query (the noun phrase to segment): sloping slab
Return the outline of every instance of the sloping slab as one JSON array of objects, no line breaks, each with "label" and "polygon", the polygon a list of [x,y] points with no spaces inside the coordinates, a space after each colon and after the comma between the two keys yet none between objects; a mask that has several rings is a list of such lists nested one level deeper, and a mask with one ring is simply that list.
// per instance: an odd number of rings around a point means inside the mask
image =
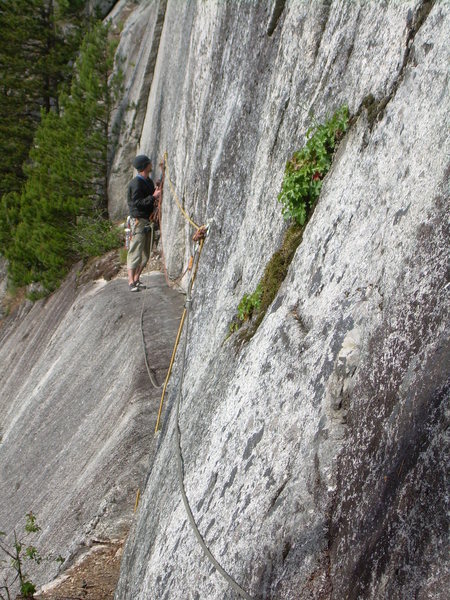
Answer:
[{"label": "sloping slab", "polygon": [[[75,271],[52,297],[36,304],[4,323],[0,331],[1,396],[0,401],[0,529],[10,533],[14,529],[22,533],[25,514],[33,510],[42,529],[35,544],[42,553],[62,554],[68,566],[93,539],[117,539],[126,536],[132,516],[137,491],[150,467],[155,445],[153,434],[161,390],[151,384],[145,364],[142,337],[145,341],[149,364],[159,385],[164,381],[182,310],[183,296],[167,287],[160,272],[147,276],[148,290],[131,295],[125,280],[96,281],[77,289]],[[57,572],[56,562],[43,562],[34,576],[38,584],[50,580]],[[141,331],[141,314],[144,336]]]}]

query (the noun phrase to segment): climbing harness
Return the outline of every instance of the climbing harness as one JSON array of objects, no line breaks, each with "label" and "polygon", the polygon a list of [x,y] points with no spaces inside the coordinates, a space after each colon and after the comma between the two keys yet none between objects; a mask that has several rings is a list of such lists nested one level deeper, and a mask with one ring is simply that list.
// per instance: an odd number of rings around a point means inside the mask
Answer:
[{"label": "climbing harness", "polygon": [[[184,469],[181,444],[180,411],[184,375],[189,324],[189,316],[192,300],[192,291],[197,274],[198,266],[204,243],[208,230],[207,226],[198,226],[187,214],[181,206],[169,176],[168,178],[171,189],[177,204],[185,218],[196,230],[193,239],[195,243],[195,251],[190,264],[186,298],[184,311],[181,319],[169,368],[162,394],[155,431],[155,435],[158,432],[164,397],[182,331],[184,325],[184,335],[181,358],[181,370],[176,399],[176,423],[174,440],[177,465],[177,473],[180,490],[187,517],[193,531],[205,555],[211,563],[238,595],[246,600],[254,600],[251,596],[239,586],[237,582],[225,570],[216,559],[209,549],[199,530],[189,503],[184,484]],[[167,166],[167,151],[163,157]]]}]

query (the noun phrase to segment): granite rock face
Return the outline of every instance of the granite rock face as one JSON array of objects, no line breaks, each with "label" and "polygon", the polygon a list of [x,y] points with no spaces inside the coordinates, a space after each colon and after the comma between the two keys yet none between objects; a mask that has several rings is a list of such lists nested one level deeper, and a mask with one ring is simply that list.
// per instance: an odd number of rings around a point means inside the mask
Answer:
[{"label": "granite rock face", "polygon": [[[116,112],[109,191],[111,216],[126,215],[125,193],[134,154],[145,151],[156,166],[166,150],[168,158],[162,217],[162,244],[168,275],[187,287],[189,274],[183,274],[193,249],[193,230],[176,206],[176,198],[195,222],[209,227],[193,292],[183,374],[181,345],[168,389],[161,431],[155,441],[152,429],[161,391],[150,386],[143,359],[139,326],[142,296],[128,293],[124,279],[80,283],[75,270],[56,294],[5,319],[0,330],[0,529],[20,530],[26,511],[35,512],[43,529],[39,537],[40,551],[62,553],[68,565],[96,540],[121,538],[131,525],[116,593],[116,600],[233,600],[239,595],[206,558],[188,520],[181,493],[176,432],[181,434],[182,480],[199,532],[213,555],[250,598],[278,600],[446,598],[449,586],[447,498],[448,450],[448,159],[450,10],[447,2],[411,0],[396,2],[271,0],[238,2],[158,0],[137,2],[119,1],[108,16],[121,36],[118,50],[126,76],[124,96]],[[353,117],[282,286],[254,336],[244,343],[228,330],[242,295],[253,292],[287,227],[277,202],[286,160],[303,145],[308,127],[347,103]],[[164,378],[184,298],[166,286],[162,274],[152,275],[144,327],[158,382]],[[40,585],[56,575],[56,564],[44,562],[33,576]],[[138,486],[144,491],[135,518],[132,513]]]},{"label": "granite rock face", "polygon": [[[0,330],[1,393],[0,404],[1,425],[0,452],[0,529],[9,534],[8,545],[14,528],[20,538],[23,534],[26,514],[32,510],[42,528],[34,543],[42,555],[62,556],[65,560],[63,569],[97,542],[121,539],[127,534],[132,519],[137,490],[143,483],[154,446],[152,442],[160,391],[150,384],[145,364],[140,323],[141,315],[148,359],[158,383],[164,381],[182,308],[183,296],[167,287],[161,274],[149,276],[150,289],[138,294],[130,294],[125,279],[97,280],[77,287],[75,270],[59,290],[49,299],[24,305],[21,312],[6,318]],[[58,562],[44,560],[35,572],[28,563],[25,568],[37,585],[45,584],[58,573]]]},{"label": "granite rock face", "polygon": [[[445,422],[448,405],[448,132],[444,124],[449,122],[448,72],[450,28],[449,7],[446,2],[350,2],[346,1],[181,2],[149,2],[149,32],[158,13],[163,22],[158,42],[145,44],[157,48],[146,113],[136,150],[150,154],[155,165],[167,149],[170,176],[181,204],[197,223],[210,225],[194,290],[179,418],[186,493],[201,534],[216,559],[252,598],[277,600],[312,599],[445,598],[448,587],[445,476],[448,463],[448,435]],[[239,596],[206,559],[188,522],[181,496],[176,465],[176,403],[181,364],[179,355],[170,387],[158,451],[149,471],[145,492],[126,547],[116,599],[230,600]],[[355,117],[336,154],[321,195],[280,291],[253,338],[243,345],[228,337],[228,326],[244,293],[252,293],[286,229],[277,200],[286,160],[302,146],[313,116],[319,121],[345,103]],[[192,251],[192,230],[178,209],[166,180],[162,222],[163,245],[169,276],[181,274]],[[112,175],[111,186],[123,185]]]},{"label": "granite rock face", "polygon": [[115,0],[89,0],[87,3],[86,9],[90,14],[99,15],[102,17],[106,16],[115,4]]},{"label": "granite rock face", "polygon": [[106,19],[120,36],[117,54],[124,77],[124,93],[114,113],[111,125],[111,136],[112,146],[110,170],[108,181],[109,212],[112,218],[118,219],[126,216],[126,187],[133,174],[132,160],[136,155],[143,124],[147,109],[147,102],[152,81],[163,22],[166,2],[143,2],[138,5],[127,1],[117,2]]}]

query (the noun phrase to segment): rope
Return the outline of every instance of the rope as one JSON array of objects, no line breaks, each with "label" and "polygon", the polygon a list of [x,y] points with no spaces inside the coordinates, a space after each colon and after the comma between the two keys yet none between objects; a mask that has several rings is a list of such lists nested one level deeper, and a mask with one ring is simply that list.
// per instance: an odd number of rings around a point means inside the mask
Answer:
[{"label": "rope", "polygon": [[177,335],[172,354],[168,370],[164,384],[161,398],[160,403],[155,430],[155,435],[159,430],[160,421],[163,405],[165,395],[168,382],[171,374],[174,361],[181,334],[183,327],[186,314],[186,307],[183,312],[178,330]]},{"label": "rope", "polygon": [[[189,523],[205,555],[211,563],[238,595],[246,600],[254,600],[223,568],[208,548],[199,530],[189,503],[184,484],[184,469],[181,444],[181,432],[179,420],[182,389],[183,385],[189,322],[189,316],[192,298],[191,294],[197,273],[199,260],[202,252],[205,238],[207,234],[207,227],[198,225],[190,218],[182,207],[172,183],[169,174],[167,174],[172,193],[179,208],[185,218],[196,230],[193,240],[197,243],[192,263],[192,269],[187,268],[190,272],[184,311],[180,323],[171,359],[162,394],[155,431],[155,435],[158,432],[164,397],[167,385],[171,372],[176,352],[184,325],[186,325],[184,333],[181,364],[181,371],[176,400],[176,424],[174,440],[177,463],[177,472],[180,490]],[[164,159],[168,173],[168,167],[167,152],[165,152]]]},{"label": "rope", "polygon": [[[182,207],[169,176],[168,155],[167,150],[164,154],[164,159],[165,168],[171,189],[177,205],[186,219],[196,230],[196,232],[193,237],[194,242],[202,242],[203,247],[203,241],[207,234],[208,229],[206,225],[199,226],[191,220]],[[185,308],[181,319],[169,367],[163,387],[155,428],[155,434],[157,434],[160,428],[160,422],[165,395],[167,386],[172,370],[173,365],[183,326],[186,313],[186,308]],[[182,279],[187,272],[191,270],[193,263],[193,257],[191,257],[186,268],[180,276],[173,280],[170,279],[166,270],[163,245],[162,224],[161,226],[162,212],[161,207],[162,199],[161,195],[160,210],[160,227],[162,264],[166,282],[169,287]]]},{"label": "rope", "polygon": [[170,178],[168,163],[168,156],[167,151],[164,154],[164,161],[166,166],[167,176],[172,194],[180,210],[185,218],[196,230],[200,230],[200,226],[195,223],[189,216],[183,208],[178,198],[176,191],[172,182]]},{"label": "rope", "polygon": [[[160,165],[163,170],[163,175],[162,180],[160,202],[159,200],[158,211],[160,232],[161,254],[161,260],[164,276],[168,287],[172,287],[178,284],[183,278],[186,274],[189,268],[189,264],[186,268],[181,274],[174,278],[170,277],[167,270],[166,266],[163,237],[162,228],[162,212],[163,190],[163,184],[165,176],[164,164],[167,164],[167,152],[165,152],[163,160]],[[173,189],[173,185],[170,181],[172,187]],[[179,205],[179,201],[177,204]]]},{"label": "rope", "polygon": [[203,238],[199,245],[199,250],[196,254],[196,259],[193,273],[188,285],[185,313],[185,328],[182,353],[182,363],[181,372],[176,402],[175,450],[177,461],[177,471],[182,499],[190,525],[205,555],[215,568],[235,591],[243,598],[247,600],[252,600],[254,599],[243,589],[239,585],[219,563],[209,549],[204,540],[199,530],[190,506],[187,496],[184,484],[184,470],[181,445],[181,433],[179,419],[181,400],[181,395],[184,377],[184,370],[186,358],[186,354],[190,308],[192,299],[191,296],[192,287],[196,276],[199,260],[203,246]]},{"label": "rope", "polygon": [[135,505],[134,508],[134,513],[136,513],[139,504],[140,498],[140,489],[138,488],[136,495]]},{"label": "rope", "polygon": [[161,248],[161,259],[163,270],[167,285],[170,287],[177,285],[183,278],[189,269],[189,264],[186,268],[181,274],[174,278],[171,278],[168,273],[165,263],[165,257],[163,241],[162,227],[160,232]]}]

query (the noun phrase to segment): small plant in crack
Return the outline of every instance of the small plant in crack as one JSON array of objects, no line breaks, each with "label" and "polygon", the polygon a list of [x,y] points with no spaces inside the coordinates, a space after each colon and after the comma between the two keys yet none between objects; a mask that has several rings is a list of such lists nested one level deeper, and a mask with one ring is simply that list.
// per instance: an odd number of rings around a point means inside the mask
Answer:
[{"label": "small plant in crack", "polygon": [[299,225],[304,225],[320,193],[324,178],[331,166],[334,152],[337,145],[344,135],[348,127],[349,117],[348,106],[343,106],[332,115],[324,124],[314,123],[308,130],[306,134],[307,140],[305,146],[300,150],[295,152],[286,165],[284,178],[281,191],[277,199],[282,205],[282,214],[287,219],[291,219]]},{"label": "small plant in crack", "polygon": [[303,232],[312,213],[322,188],[324,178],[330,169],[336,148],[349,127],[349,111],[347,106],[343,106],[322,124],[315,121],[306,134],[307,140],[303,148],[295,152],[286,165],[284,178],[278,200],[282,205],[282,214],[291,223],[285,233],[281,246],[272,256],[254,293],[243,295],[236,312],[229,326],[229,336],[241,329],[242,325],[246,324],[238,336],[241,341],[248,341],[253,336],[278,292],[287,274],[289,266],[302,239]]}]

